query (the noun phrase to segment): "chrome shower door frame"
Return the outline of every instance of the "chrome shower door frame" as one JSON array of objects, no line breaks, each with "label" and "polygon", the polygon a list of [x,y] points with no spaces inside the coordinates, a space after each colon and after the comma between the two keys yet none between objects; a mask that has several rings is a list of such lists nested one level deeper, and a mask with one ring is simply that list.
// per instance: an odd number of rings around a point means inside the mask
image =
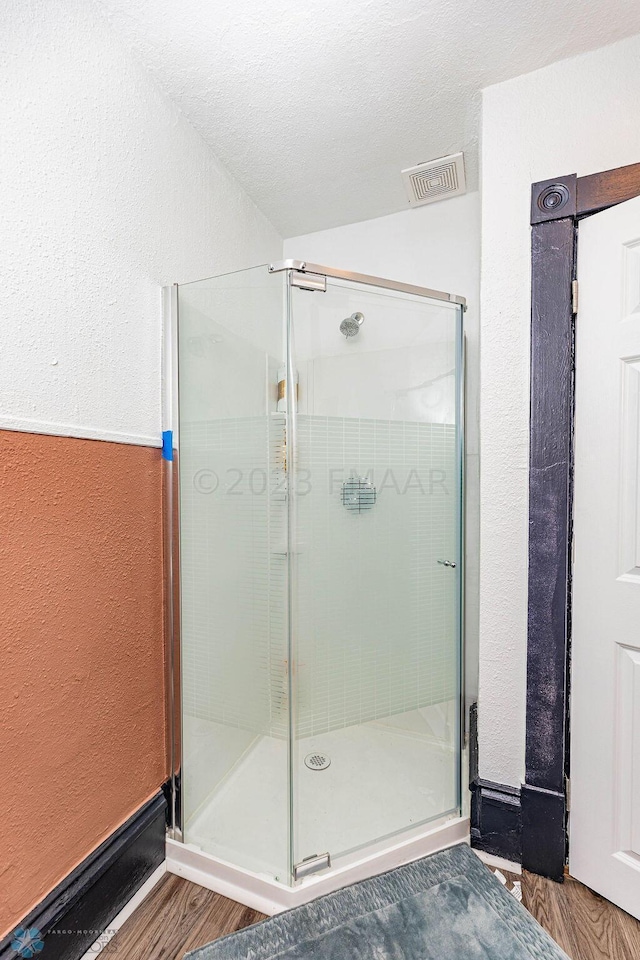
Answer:
[{"label": "chrome shower door frame", "polygon": [[333,278],[392,290],[404,293],[457,304],[466,310],[466,301],[464,297],[448,293],[375,276],[356,273],[294,259],[288,259],[282,261],[270,263],[268,269],[270,273],[289,271],[289,282],[291,283],[292,272]]},{"label": "chrome shower door frame", "polygon": [[[183,841],[183,825],[181,793],[183,745],[182,741],[181,652],[180,628],[181,618],[180,578],[179,371],[178,357],[179,325],[178,284],[163,288],[163,423],[163,501],[166,677],[168,766],[170,793],[168,836],[173,841]],[[461,817],[465,817],[464,788],[464,746],[467,732],[464,689],[464,439],[465,381],[463,315],[467,305],[464,297],[428,288],[297,260],[291,259],[266,265],[270,274],[286,271],[285,323],[290,334],[292,321],[291,288],[329,277],[457,305],[456,318],[456,479],[457,521],[456,616],[459,714],[457,736],[459,761],[457,775]],[[289,753],[290,785],[293,781],[291,749],[294,733],[296,693],[290,670]],[[292,351],[287,348],[287,408],[293,409],[294,376]],[[295,525],[289,518],[289,563],[293,555],[291,538]],[[295,458],[295,438],[290,435],[290,453]],[[290,789],[290,825],[293,824],[292,793]],[[288,589],[288,606],[292,603],[293,590]],[[290,509],[295,510],[294,497],[289,497]],[[377,838],[372,838],[371,843],[375,848]],[[290,636],[290,653],[294,653]],[[292,612],[288,610],[289,625]],[[294,576],[290,565],[289,576]]]},{"label": "chrome shower door frame", "polygon": [[162,459],[163,534],[164,540],[163,556],[165,604],[164,619],[165,641],[165,673],[167,716],[166,732],[168,773],[170,791],[168,837],[182,841],[181,789],[182,727],[182,709],[180,659],[181,616],[180,583],[179,408],[178,323],[179,316],[178,283],[162,289],[163,324]]}]

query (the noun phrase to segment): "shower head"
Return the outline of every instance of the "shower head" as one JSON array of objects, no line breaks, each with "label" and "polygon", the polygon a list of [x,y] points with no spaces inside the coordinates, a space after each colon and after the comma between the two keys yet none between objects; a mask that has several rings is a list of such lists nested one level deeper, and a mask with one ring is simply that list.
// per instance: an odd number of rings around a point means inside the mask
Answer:
[{"label": "shower head", "polygon": [[357,335],[364,320],[364,315],[359,312],[355,312],[349,317],[343,320],[340,325],[340,332],[348,339]]}]

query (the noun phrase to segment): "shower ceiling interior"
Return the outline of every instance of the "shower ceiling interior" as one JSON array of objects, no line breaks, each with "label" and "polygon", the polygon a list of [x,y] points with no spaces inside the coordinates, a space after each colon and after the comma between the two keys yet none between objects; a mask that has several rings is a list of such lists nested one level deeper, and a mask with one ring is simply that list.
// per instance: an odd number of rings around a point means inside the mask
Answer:
[{"label": "shower ceiling interior", "polygon": [[633,0],[538,0],[536,4],[506,0],[316,0],[302,5],[296,0],[274,0],[267,6],[257,0],[180,0],[96,0],[109,21],[284,238],[400,211],[408,207],[400,171],[418,163],[464,150],[469,191],[478,188],[478,125],[481,88],[640,32],[640,4]]}]

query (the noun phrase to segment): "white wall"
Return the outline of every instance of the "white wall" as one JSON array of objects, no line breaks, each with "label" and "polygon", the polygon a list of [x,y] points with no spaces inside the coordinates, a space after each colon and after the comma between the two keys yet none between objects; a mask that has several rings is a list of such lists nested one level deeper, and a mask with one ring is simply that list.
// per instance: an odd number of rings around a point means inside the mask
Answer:
[{"label": "white wall", "polygon": [[478,430],[479,366],[479,279],[480,255],[480,195],[474,192],[445,201],[412,209],[388,216],[284,240],[284,256],[429,287],[465,296],[469,302],[464,322],[467,338],[467,540],[466,584],[467,688],[473,698],[477,682],[477,635],[478,560],[479,446]]},{"label": "white wall", "polygon": [[6,0],[0,12],[3,57],[0,69],[3,189],[0,230],[2,258],[0,293],[4,340],[0,358],[0,427],[157,444],[160,432],[161,284],[186,281],[279,258],[282,244],[277,233],[173,105],[159,92],[149,74],[126,53],[90,0]]},{"label": "white wall", "polygon": [[524,775],[528,496],[529,350],[530,312],[530,184],[536,181],[574,172],[581,175],[640,161],[640,124],[637,117],[640,98],[640,37],[635,37],[486,89],[483,96],[482,152],[482,386],[481,431],[482,438],[480,628],[480,773],[483,778],[518,786]]}]

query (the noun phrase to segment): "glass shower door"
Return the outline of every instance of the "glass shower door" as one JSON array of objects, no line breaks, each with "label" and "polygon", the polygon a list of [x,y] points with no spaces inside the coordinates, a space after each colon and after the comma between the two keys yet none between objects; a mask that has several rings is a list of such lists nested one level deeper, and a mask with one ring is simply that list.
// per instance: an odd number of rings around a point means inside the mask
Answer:
[{"label": "glass shower door", "polygon": [[461,307],[456,304],[328,277],[325,291],[290,288],[289,377],[297,383],[295,409],[289,413],[296,490],[289,507],[290,638],[292,654],[292,820],[294,876],[300,878],[352,852],[424,823],[458,813],[460,802],[461,426]]}]

